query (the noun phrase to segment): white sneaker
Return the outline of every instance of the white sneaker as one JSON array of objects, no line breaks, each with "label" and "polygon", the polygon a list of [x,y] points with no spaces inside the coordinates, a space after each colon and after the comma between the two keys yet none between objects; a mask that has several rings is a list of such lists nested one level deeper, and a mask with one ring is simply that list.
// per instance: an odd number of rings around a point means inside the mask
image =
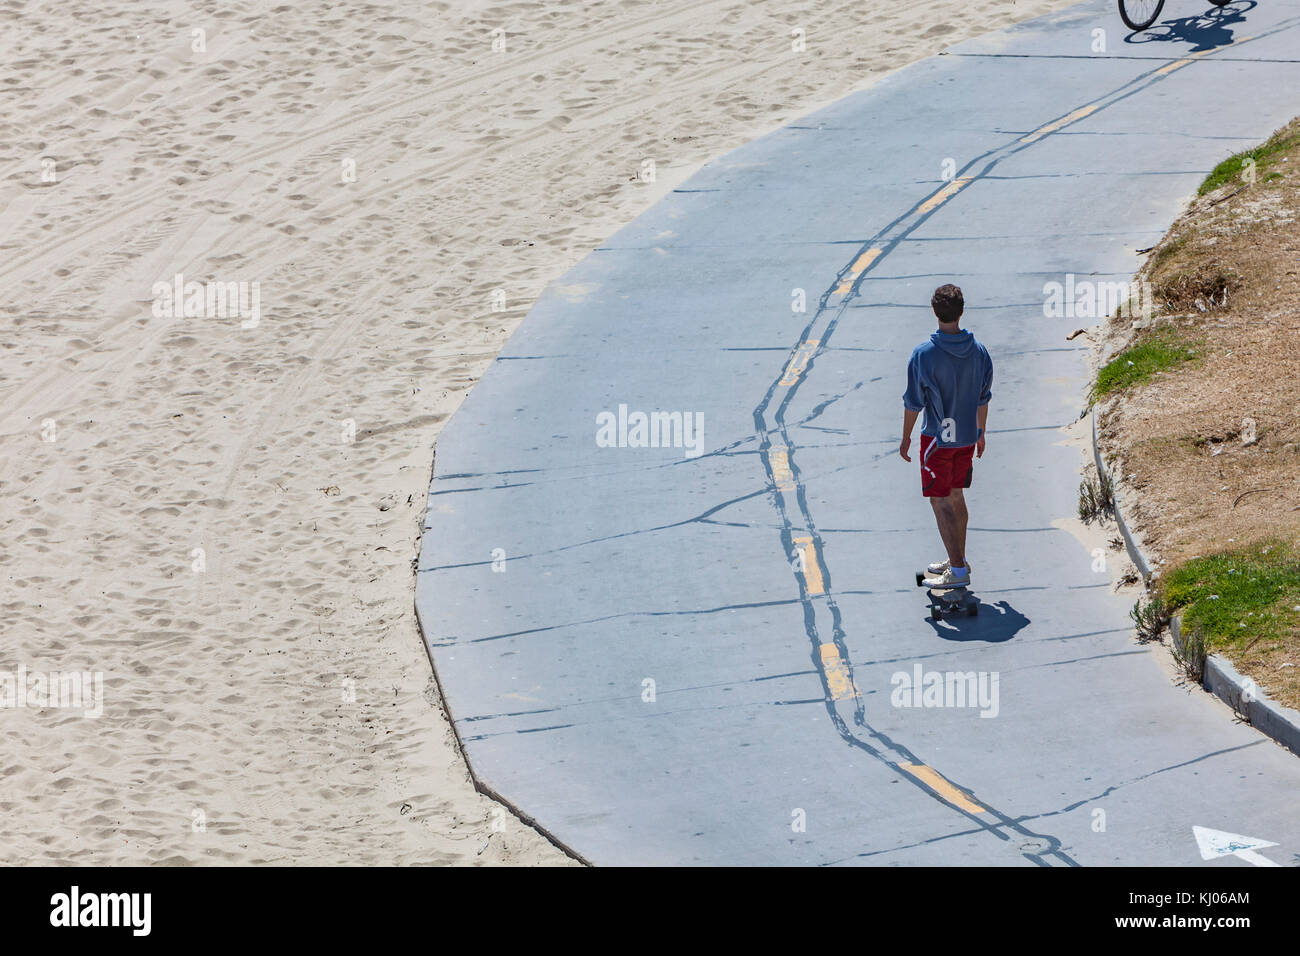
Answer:
[{"label": "white sneaker", "polygon": [[923,583],[925,587],[938,590],[943,589],[951,589],[970,586],[970,568],[966,568],[966,574],[959,577],[955,575],[950,566],[945,569],[941,575],[924,579]]},{"label": "white sneaker", "polygon": [[[939,562],[933,562],[927,566],[927,571],[932,575],[941,575],[951,566],[949,558]],[[970,570],[971,566],[968,562],[967,570]]]}]

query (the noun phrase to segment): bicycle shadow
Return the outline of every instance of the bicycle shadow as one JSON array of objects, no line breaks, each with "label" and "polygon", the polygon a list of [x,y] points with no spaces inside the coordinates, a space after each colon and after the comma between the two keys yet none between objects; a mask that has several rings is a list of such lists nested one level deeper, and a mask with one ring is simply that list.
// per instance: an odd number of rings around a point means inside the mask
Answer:
[{"label": "bicycle shadow", "polygon": [[1010,640],[1030,623],[1030,619],[1014,608],[1005,599],[992,603],[979,602],[979,615],[971,617],[958,613],[939,621],[926,617],[940,639],[959,642],[1001,643]]},{"label": "bicycle shadow", "polygon": [[1223,7],[1212,6],[1204,13],[1192,16],[1162,20],[1146,30],[1130,33],[1123,41],[1129,44],[1136,44],[1170,42],[1190,45],[1190,49],[1179,52],[1192,53],[1203,53],[1229,45],[1234,42],[1233,28],[1245,22],[1245,14],[1258,5],[1256,0],[1237,0]]}]

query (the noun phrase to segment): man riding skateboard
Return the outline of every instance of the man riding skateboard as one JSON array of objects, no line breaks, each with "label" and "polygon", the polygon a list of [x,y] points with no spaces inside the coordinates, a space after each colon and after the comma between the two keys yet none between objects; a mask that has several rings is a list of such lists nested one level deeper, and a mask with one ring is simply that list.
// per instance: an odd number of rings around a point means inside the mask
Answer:
[{"label": "man riding skateboard", "polygon": [[902,437],[899,449],[900,456],[910,463],[911,432],[922,409],[926,413],[920,441],[920,463],[923,495],[930,500],[948,559],[930,564],[924,586],[935,589],[961,588],[970,585],[970,568],[965,552],[968,513],[962,489],[971,487],[974,457],[982,457],[993,371],[990,354],[969,330],[960,330],[959,321],[965,308],[961,288],[947,283],[934,291],[931,302],[939,329],[913,351],[909,361]]}]

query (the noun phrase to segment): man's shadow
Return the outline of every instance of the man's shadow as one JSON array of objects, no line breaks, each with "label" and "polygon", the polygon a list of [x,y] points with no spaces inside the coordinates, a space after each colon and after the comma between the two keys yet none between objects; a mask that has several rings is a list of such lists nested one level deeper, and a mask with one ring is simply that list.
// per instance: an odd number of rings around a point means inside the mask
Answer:
[{"label": "man's shadow", "polygon": [[[926,617],[939,638],[950,641],[965,642],[1000,643],[1009,640],[1030,623],[1029,619],[1004,600],[993,603],[979,602],[976,616],[969,616],[960,612],[945,616],[939,621]],[[932,597],[931,601],[940,600]]]},{"label": "man's shadow", "polygon": [[1233,42],[1233,27],[1245,22],[1245,14],[1257,5],[1257,0],[1236,0],[1228,5],[1222,7],[1212,6],[1201,15],[1161,20],[1146,30],[1132,33],[1125,37],[1125,43],[1134,45],[1172,42],[1191,46],[1185,53],[1201,53],[1229,45]]}]

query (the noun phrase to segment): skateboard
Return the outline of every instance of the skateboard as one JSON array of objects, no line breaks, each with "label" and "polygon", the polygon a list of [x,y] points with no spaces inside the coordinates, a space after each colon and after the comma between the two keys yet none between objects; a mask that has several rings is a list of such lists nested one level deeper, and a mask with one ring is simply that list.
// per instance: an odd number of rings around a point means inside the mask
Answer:
[{"label": "skateboard", "polygon": [[[938,621],[948,615],[963,612],[968,616],[976,616],[978,612],[978,601],[970,593],[966,586],[944,589],[926,589],[931,602],[930,614],[933,621]],[[927,575],[923,572],[917,572],[915,576],[917,587],[924,587],[924,580]]]}]

